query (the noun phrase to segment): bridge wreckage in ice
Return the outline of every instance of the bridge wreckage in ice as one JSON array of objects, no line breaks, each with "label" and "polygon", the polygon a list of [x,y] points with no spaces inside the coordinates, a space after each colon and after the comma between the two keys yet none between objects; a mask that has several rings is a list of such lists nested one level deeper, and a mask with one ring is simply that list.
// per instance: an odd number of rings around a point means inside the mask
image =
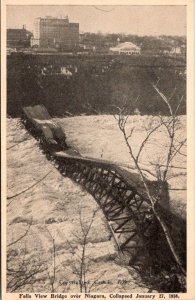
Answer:
[{"label": "bridge wreckage in ice", "polygon": [[[161,265],[161,267],[166,269],[175,263],[162,231],[151,207],[151,203],[147,197],[143,184],[136,173],[131,173],[124,168],[117,164],[112,162],[83,156],[76,150],[67,145],[64,131],[51,117],[46,109],[42,104],[33,106],[23,107],[22,121],[26,128],[36,139],[40,141],[40,145],[47,158],[53,162],[55,166],[63,176],[67,176],[77,183],[83,186],[94,198],[102,210],[106,218],[119,251],[128,262],[131,265],[138,269],[140,268],[140,257],[144,257],[149,266]],[[157,203],[158,209],[168,226],[173,237],[177,249],[182,259],[185,267],[185,224],[181,219],[173,214],[169,209],[164,207],[162,203]],[[154,195],[158,195],[159,192],[158,183],[154,181],[147,181]],[[168,193],[164,197],[168,197]]]}]

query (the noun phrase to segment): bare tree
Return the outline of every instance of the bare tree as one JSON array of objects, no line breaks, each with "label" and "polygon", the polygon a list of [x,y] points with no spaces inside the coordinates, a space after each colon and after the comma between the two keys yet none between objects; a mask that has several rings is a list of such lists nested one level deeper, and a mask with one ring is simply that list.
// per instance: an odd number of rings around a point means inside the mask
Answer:
[{"label": "bare tree", "polygon": [[81,230],[81,236],[75,235],[80,242],[82,248],[81,253],[81,254],[79,257],[79,268],[78,268],[74,266],[74,270],[77,274],[79,278],[80,290],[80,292],[87,292],[87,288],[86,275],[88,271],[89,265],[88,259],[87,259],[86,255],[86,251],[88,240],[89,234],[93,223],[97,212],[99,209],[99,208],[93,211],[90,221],[89,222],[89,223],[84,222],[83,218],[82,217],[82,209],[80,209],[79,214],[79,219]]},{"label": "bare tree", "polygon": [[79,219],[80,229],[81,229],[79,234],[73,233],[73,234],[76,238],[77,243],[81,245],[81,248],[78,254],[75,250],[74,244],[67,240],[67,242],[69,246],[69,251],[76,257],[76,261],[71,265],[71,269],[66,268],[66,271],[70,271],[77,276],[79,283],[79,288],[81,293],[84,292],[90,292],[94,287],[96,281],[104,275],[105,271],[101,272],[96,278],[91,281],[87,280],[87,274],[89,271],[90,266],[91,268],[92,261],[88,254],[87,253],[87,245],[89,241],[89,237],[90,231],[95,220],[96,215],[99,209],[99,206],[97,209],[93,210],[92,214],[90,218],[87,222],[83,220],[82,213],[82,208],[79,209]]},{"label": "bare tree", "polygon": [[168,175],[171,168],[172,168],[171,163],[172,163],[174,158],[179,154],[179,155],[186,156],[185,154],[181,152],[182,148],[186,145],[186,138],[178,140],[178,138],[176,134],[181,125],[179,117],[177,114],[178,111],[180,106],[183,101],[183,96],[181,97],[179,102],[174,112],[173,108],[170,103],[173,96],[175,92],[175,90],[174,90],[169,98],[168,98],[158,89],[157,85],[153,84],[154,89],[156,90],[158,94],[167,106],[169,110],[169,115],[168,117],[164,117],[160,115],[158,116],[159,118],[159,122],[165,129],[168,135],[169,141],[169,143],[167,149],[167,156],[164,165],[158,165],[159,169],[158,168],[159,174],[158,172],[159,179],[163,181],[164,182],[168,179]]},{"label": "bare tree", "polygon": [[24,255],[24,259],[16,260],[14,257],[11,250],[9,252],[8,250],[7,261],[7,288],[10,292],[14,292],[23,287],[34,284],[37,280],[37,276],[44,272],[46,270],[46,266],[43,261],[39,258],[35,260],[36,259],[26,259]]},{"label": "bare tree", "polygon": [[[14,292],[19,290],[29,285],[33,286],[37,279],[42,273],[46,271],[47,267],[44,261],[39,257],[35,258],[33,257],[27,258],[27,253],[25,237],[27,237],[31,227],[32,221],[28,225],[28,227],[24,234],[23,234],[14,241],[8,244],[7,257],[7,288],[10,292]],[[18,257],[18,251],[19,249],[18,244],[20,242],[24,243],[24,247],[20,249],[23,254]],[[17,246],[17,249],[14,247]],[[17,255],[17,260],[16,258]]]},{"label": "bare tree", "polygon": [[51,287],[51,292],[54,293],[55,291],[54,285],[56,280],[56,250],[55,239],[52,235],[47,227],[46,226],[47,232],[48,232],[50,237],[52,241],[52,275],[50,274],[48,269],[47,268],[47,272],[49,279]]},{"label": "bare tree", "polygon": [[[169,140],[169,145],[167,149],[167,154],[164,166],[161,164],[156,164],[156,177],[159,183],[163,185],[167,180],[169,171],[171,167],[171,164],[176,155],[180,154],[182,147],[186,144],[186,139],[181,140],[183,141],[178,141],[176,137],[176,131],[179,124],[179,119],[177,115],[178,110],[183,100],[182,96],[177,107],[174,112],[173,110],[170,101],[173,96],[173,93],[169,99],[158,89],[156,84],[153,84],[154,89],[155,89],[168,108],[169,112],[169,116],[167,117],[158,116],[159,120],[155,125],[154,121],[153,124],[146,129],[146,137],[142,141],[137,152],[134,151],[132,146],[131,139],[135,129],[135,126],[131,126],[127,133],[127,123],[129,116],[129,112],[126,106],[123,106],[123,108],[118,108],[118,114],[114,116],[117,121],[119,129],[122,133],[131,158],[143,184],[153,212],[161,227],[169,247],[174,258],[181,272],[185,275],[186,273],[181,260],[178,254],[168,227],[157,208],[157,204],[159,201],[159,197],[153,195],[146,179],[144,171],[140,163],[140,157],[146,146],[149,142],[154,133],[156,133],[160,128],[164,126],[168,134]],[[134,101],[136,102],[138,98]]]}]

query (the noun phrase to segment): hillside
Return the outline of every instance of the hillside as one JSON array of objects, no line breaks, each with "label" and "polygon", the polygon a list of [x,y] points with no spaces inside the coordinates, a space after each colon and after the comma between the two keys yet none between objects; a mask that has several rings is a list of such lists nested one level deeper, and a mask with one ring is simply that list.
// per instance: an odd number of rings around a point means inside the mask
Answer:
[{"label": "hillside", "polygon": [[[127,103],[131,115],[137,108],[141,114],[155,114],[159,113],[164,114],[168,113],[166,105],[161,100],[152,86],[152,83],[156,83],[159,78],[160,80],[158,86],[169,98],[172,94],[172,107],[176,108],[181,97],[183,96],[183,102],[178,112],[180,114],[185,114],[186,105],[185,104],[186,93],[185,62],[178,59],[166,57],[147,56],[133,57],[123,56],[80,56],[72,57],[60,55],[13,55],[9,56],[7,65],[8,73],[7,83],[8,87],[7,104],[8,114],[12,116],[20,116],[22,105],[36,104],[40,103],[44,104],[52,116],[63,116],[69,114],[77,115],[84,114],[90,115],[95,114],[108,114],[116,112],[114,106],[122,106]],[[134,103],[138,96],[140,100]]]}]

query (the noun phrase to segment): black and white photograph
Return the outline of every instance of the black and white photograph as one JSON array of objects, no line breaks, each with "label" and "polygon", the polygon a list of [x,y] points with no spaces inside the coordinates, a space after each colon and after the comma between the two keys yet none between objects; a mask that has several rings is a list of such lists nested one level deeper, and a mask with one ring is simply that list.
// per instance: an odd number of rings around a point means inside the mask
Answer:
[{"label": "black and white photograph", "polygon": [[72,293],[84,298],[155,298],[159,293],[166,299],[188,293],[187,261],[188,257],[187,229],[188,222],[187,213],[189,200],[187,190],[187,135],[188,108],[187,86],[188,82],[187,55],[187,5],[150,5],[149,0],[147,5],[103,5],[39,4],[6,4],[6,205],[6,238],[5,242],[6,252],[6,299],[31,299],[33,294],[39,297],[65,299],[67,294]]}]

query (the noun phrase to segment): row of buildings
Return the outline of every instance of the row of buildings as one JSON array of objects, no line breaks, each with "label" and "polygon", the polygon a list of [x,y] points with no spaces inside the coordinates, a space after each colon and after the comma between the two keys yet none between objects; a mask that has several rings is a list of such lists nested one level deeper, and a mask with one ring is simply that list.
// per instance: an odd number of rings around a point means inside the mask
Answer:
[{"label": "row of buildings", "polygon": [[[96,52],[96,47],[93,45],[92,49],[90,49],[89,45],[79,45],[79,23],[73,23],[69,22],[68,16],[61,18],[56,18],[49,16],[43,18],[36,18],[34,24],[34,34],[30,33],[23,25],[23,29],[7,29],[7,47],[10,48],[28,48],[28,47],[48,49],[54,49],[60,51],[69,51],[80,50],[87,51],[92,50],[92,52]],[[116,47],[112,47],[108,48],[112,53],[117,54],[127,54],[129,55],[134,54],[139,55],[141,52],[141,48],[129,42],[121,43],[118,39]]]},{"label": "row of buildings", "polygon": [[[94,43],[89,40],[88,43],[82,43],[82,39],[78,39],[83,36],[79,34],[79,23],[73,23],[69,22],[68,16],[61,18],[56,18],[48,16],[44,18],[36,18],[34,24],[34,34],[27,30],[24,25],[22,29],[7,29],[7,48],[11,50],[11,49],[28,48],[36,48],[43,49],[43,51],[61,51],[78,52],[80,51],[88,53],[93,52],[103,52],[115,54],[136,55],[141,55],[141,47],[136,45],[131,42],[125,42],[121,43],[119,37],[115,43],[107,43],[106,45],[100,41]],[[152,49],[150,54],[177,55],[184,53],[186,49],[181,47],[172,47],[174,46],[165,48],[161,47],[158,49]],[[144,50],[142,50],[143,55],[144,54]]]},{"label": "row of buildings", "polygon": [[68,17],[60,18],[56,18],[48,16],[44,18],[36,18],[34,25],[34,34],[33,34],[25,29],[24,25],[22,29],[7,29],[7,48],[23,48],[27,47],[48,48],[53,48],[58,50],[62,50],[71,51],[78,48],[79,44],[79,23],[70,23]]}]

